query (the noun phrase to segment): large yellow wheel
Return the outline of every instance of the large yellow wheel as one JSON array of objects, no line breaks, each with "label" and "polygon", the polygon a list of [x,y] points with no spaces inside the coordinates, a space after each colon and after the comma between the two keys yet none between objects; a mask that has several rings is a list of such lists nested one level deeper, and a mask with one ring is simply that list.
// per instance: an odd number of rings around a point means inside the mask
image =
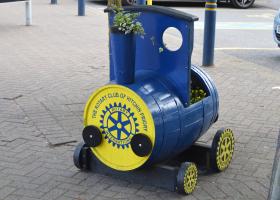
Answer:
[{"label": "large yellow wheel", "polygon": [[223,171],[228,168],[230,164],[233,157],[234,148],[235,142],[233,133],[231,129],[220,129],[216,133],[212,143],[211,152],[211,166],[214,171],[219,171],[217,172]]},{"label": "large yellow wheel", "polygon": [[102,87],[95,91],[89,99],[85,108],[84,115],[84,122],[85,128],[83,132],[83,137],[85,142],[97,158],[105,165],[113,169],[121,171],[129,171],[140,167],[148,161],[155,143],[155,128],[152,114],[147,105],[139,95],[129,88],[124,86],[111,84]]},{"label": "large yellow wheel", "polygon": [[177,177],[177,191],[180,193],[185,194],[189,194],[193,192],[197,184],[198,171],[196,166],[194,163],[184,162],[186,163],[182,163],[179,169]]}]

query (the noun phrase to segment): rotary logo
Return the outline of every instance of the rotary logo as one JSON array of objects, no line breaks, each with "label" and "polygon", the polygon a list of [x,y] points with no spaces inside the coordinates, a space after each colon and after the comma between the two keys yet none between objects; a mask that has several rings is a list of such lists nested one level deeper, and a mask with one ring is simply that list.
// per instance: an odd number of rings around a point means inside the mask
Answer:
[{"label": "rotary logo", "polygon": [[106,109],[101,111],[103,112],[102,113],[100,123],[101,123],[100,127],[101,129],[105,139],[115,147],[119,148],[122,147],[123,149],[128,148],[129,148],[130,142],[132,137],[140,131],[136,128],[140,125],[137,122],[137,118],[135,118],[134,114],[125,104],[123,105],[120,103],[116,103],[116,102],[112,105],[111,103],[110,105],[105,107]]}]

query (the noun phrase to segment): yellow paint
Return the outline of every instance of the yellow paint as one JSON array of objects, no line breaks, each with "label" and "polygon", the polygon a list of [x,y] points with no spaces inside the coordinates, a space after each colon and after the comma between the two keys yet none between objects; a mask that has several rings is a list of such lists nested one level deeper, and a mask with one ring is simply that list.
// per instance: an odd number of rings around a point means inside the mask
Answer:
[{"label": "yellow paint", "polygon": [[152,5],[152,0],[147,0],[147,5]]},{"label": "yellow paint", "polygon": [[206,8],[207,11],[216,11],[216,8]]},{"label": "yellow paint", "polygon": [[126,171],[135,169],[143,165],[148,159],[150,155],[143,157],[136,156],[130,147],[130,141],[133,135],[140,133],[147,135],[154,146],[155,138],[155,129],[152,116],[147,106],[140,96],[130,89],[126,87],[118,85],[108,85],[102,87],[92,94],[87,103],[84,113],[84,125],[86,126],[93,125],[99,128],[102,133],[102,143],[97,147],[91,149],[97,158],[106,165],[117,170]]},{"label": "yellow paint", "polygon": [[234,150],[234,142],[235,144],[233,133],[231,129],[225,129],[223,133],[221,135],[218,143],[216,155],[216,160],[218,169],[221,171],[225,170],[229,165],[232,159]]},{"label": "yellow paint", "polygon": [[217,5],[217,3],[214,3],[206,2],[206,5]]},{"label": "yellow paint", "polygon": [[196,165],[193,163],[191,163],[187,168],[185,173],[184,180],[184,189],[186,194],[189,194],[193,192],[197,184],[198,171]]}]

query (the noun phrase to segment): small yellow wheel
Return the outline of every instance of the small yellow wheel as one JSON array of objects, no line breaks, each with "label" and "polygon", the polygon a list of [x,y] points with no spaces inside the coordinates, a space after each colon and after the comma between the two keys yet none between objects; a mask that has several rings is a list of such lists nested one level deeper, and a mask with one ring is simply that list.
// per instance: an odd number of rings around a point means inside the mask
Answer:
[{"label": "small yellow wheel", "polygon": [[189,194],[193,192],[197,184],[198,171],[196,166],[194,163],[184,162],[186,163],[182,163],[178,172],[177,177],[177,191],[180,193],[185,194]]},{"label": "small yellow wheel", "polygon": [[228,168],[230,164],[233,157],[234,148],[235,142],[233,133],[231,129],[220,129],[216,133],[212,143],[211,152],[211,166],[214,171],[218,171],[219,172],[223,171]]}]

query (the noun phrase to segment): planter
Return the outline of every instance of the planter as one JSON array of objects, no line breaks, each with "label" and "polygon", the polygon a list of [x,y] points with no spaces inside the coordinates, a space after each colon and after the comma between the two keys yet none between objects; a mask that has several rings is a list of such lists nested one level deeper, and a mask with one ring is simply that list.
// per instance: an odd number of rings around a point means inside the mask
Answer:
[{"label": "planter", "polygon": [[110,34],[111,45],[112,53],[111,51],[114,68],[114,72],[116,83],[121,84],[130,84],[134,82],[135,64],[135,38],[133,33],[125,34],[116,30],[112,28],[111,29],[111,36]]}]

